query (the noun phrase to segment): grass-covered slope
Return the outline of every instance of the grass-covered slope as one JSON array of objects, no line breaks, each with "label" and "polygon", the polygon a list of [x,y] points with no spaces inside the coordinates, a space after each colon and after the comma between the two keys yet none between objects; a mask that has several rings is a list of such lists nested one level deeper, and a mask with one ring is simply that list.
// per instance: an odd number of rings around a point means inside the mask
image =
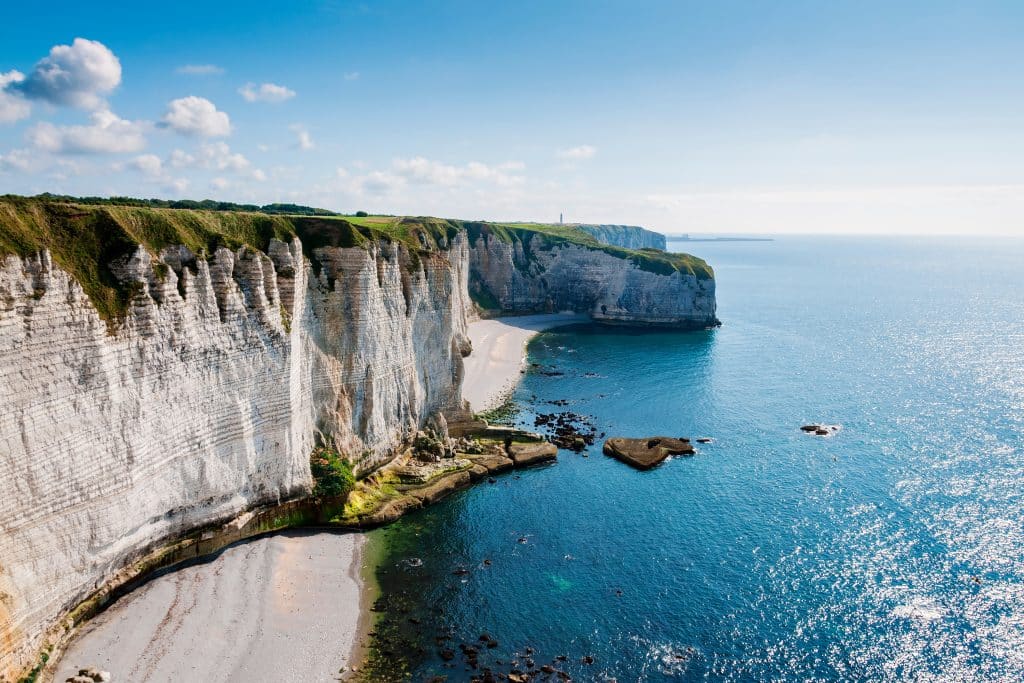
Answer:
[{"label": "grass-covered slope", "polygon": [[662,274],[680,272],[708,279],[714,274],[704,260],[685,254],[672,254],[652,249],[631,250],[604,244],[572,225],[474,222],[424,217],[342,216],[321,210],[297,207],[304,212],[298,215],[276,214],[277,205],[255,211],[231,210],[231,205],[217,204],[217,209],[164,208],[157,201],[119,198],[106,205],[94,197],[81,201],[63,197],[42,196],[31,198],[0,195],[0,257],[11,254],[25,257],[49,249],[55,263],[78,281],[103,318],[111,322],[123,317],[131,294],[113,275],[108,264],[142,245],[155,254],[167,246],[184,245],[198,255],[210,255],[220,246],[235,249],[245,245],[265,251],[271,239],[288,240],[298,235],[307,254],[321,246],[356,247],[383,240],[404,243],[417,263],[419,254],[444,248],[457,233],[465,230],[472,242],[485,235],[508,242],[520,242],[529,258],[529,249],[549,249],[568,244],[600,251],[631,261],[641,269]]}]

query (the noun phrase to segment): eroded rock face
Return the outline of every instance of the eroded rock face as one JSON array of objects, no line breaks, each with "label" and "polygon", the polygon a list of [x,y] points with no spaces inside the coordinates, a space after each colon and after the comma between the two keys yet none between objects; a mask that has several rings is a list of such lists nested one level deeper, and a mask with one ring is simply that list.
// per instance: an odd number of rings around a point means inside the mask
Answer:
[{"label": "eroded rock face", "polygon": [[550,247],[539,234],[533,237],[524,249],[523,242],[506,242],[489,235],[482,235],[470,246],[471,286],[495,299],[502,312],[509,313],[572,311],[590,314],[594,320],[611,324],[688,328],[700,328],[717,325],[714,281],[676,272],[669,276],[647,271],[608,253],[571,244]]},{"label": "eroded rock face", "polygon": [[651,469],[662,462],[671,455],[692,455],[695,451],[689,440],[660,436],[641,438],[632,438],[614,437],[607,440],[603,446],[603,452],[641,470]]},{"label": "eroded rock face", "polygon": [[415,268],[401,246],[385,243],[363,248],[323,248],[315,252],[316,268],[303,256],[300,243],[273,242],[267,252],[220,249],[207,261],[178,246],[164,251],[159,265],[143,248],[111,267],[136,292],[124,323],[111,335],[78,284],[52,263],[48,254],[0,261],[0,479],[6,486],[0,501],[0,680],[11,679],[32,665],[55,621],[149,547],[194,529],[230,518],[248,508],[306,495],[312,487],[308,458],[318,436],[336,444],[362,471],[388,460],[437,411],[459,404],[466,333],[467,243],[458,236],[446,252],[421,255]]},{"label": "eroded rock face", "polygon": [[604,243],[631,249],[653,248],[662,250],[666,250],[666,237],[662,234],[638,226],[597,224],[579,224],[579,228]]}]

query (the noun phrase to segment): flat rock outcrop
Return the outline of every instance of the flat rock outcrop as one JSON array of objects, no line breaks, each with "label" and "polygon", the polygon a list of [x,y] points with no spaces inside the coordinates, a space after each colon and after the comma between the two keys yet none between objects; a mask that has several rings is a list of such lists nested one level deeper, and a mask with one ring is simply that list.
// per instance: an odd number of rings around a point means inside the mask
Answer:
[{"label": "flat rock outcrop", "polygon": [[522,467],[556,459],[557,455],[557,448],[554,444],[546,442],[538,442],[528,443],[514,442],[508,446],[508,452],[516,467]]},{"label": "flat rock outcrop", "polygon": [[695,451],[689,440],[660,436],[642,438],[632,438],[614,437],[606,440],[603,446],[603,452],[607,455],[618,459],[638,469],[645,470],[653,468],[672,455],[693,455]]}]

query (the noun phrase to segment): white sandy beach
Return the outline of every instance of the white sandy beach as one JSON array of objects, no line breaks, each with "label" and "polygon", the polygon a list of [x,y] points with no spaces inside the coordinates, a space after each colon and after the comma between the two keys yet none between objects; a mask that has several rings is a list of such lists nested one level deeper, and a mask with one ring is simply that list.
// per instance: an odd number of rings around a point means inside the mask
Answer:
[{"label": "white sandy beach", "polygon": [[473,348],[472,354],[465,359],[465,372],[462,396],[469,401],[474,411],[483,411],[496,407],[518,381],[524,360],[524,345],[540,331],[568,324],[588,321],[590,317],[584,314],[560,313],[509,317],[475,321],[469,324],[469,334]]},{"label": "white sandy beach", "polygon": [[63,681],[83,667],[92,666],[112,672],[112,683],[186,681],[234,682],[251,681],[335,681],[341,668],[349,665],[359,627],[361,584],[358,564],[364,537],[358,534],[291,532],[262,538],[229,548],[212,561],[175,571],[153,580],[127,595],[88,624],[62,657],[53,680]]}]

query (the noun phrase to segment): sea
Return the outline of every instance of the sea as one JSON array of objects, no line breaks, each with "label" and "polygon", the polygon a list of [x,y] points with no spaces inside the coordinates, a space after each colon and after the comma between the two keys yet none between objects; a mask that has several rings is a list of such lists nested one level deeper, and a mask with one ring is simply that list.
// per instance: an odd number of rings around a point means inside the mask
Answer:
[{"label": "sea", "polygon": [[[581,325],[541,333],[528,346],[528,368],[514,394],[517,424],[532,429],[537,415],[573,411],[609,437],[663,435],[713,439],[690,457],[673,457],[651,471],[640,472],[602,454],[600,438],[582,453],[561,450],[556,464],[502,474],[370,534],[379,592],[373,646],[376,673],[383,679],[468,681],[548,666],[547,680],[589,681],[1024,681],[1024,240],[977,237],[799,237],[763,242],[686,242],[668,246],[706,258],[716,272],[720,328],[690,332],[645,332]],[[832,425],[829,436],[808,435],[799,428],[811,422]],[[462,648],[476,648],[475,668]]]}]

